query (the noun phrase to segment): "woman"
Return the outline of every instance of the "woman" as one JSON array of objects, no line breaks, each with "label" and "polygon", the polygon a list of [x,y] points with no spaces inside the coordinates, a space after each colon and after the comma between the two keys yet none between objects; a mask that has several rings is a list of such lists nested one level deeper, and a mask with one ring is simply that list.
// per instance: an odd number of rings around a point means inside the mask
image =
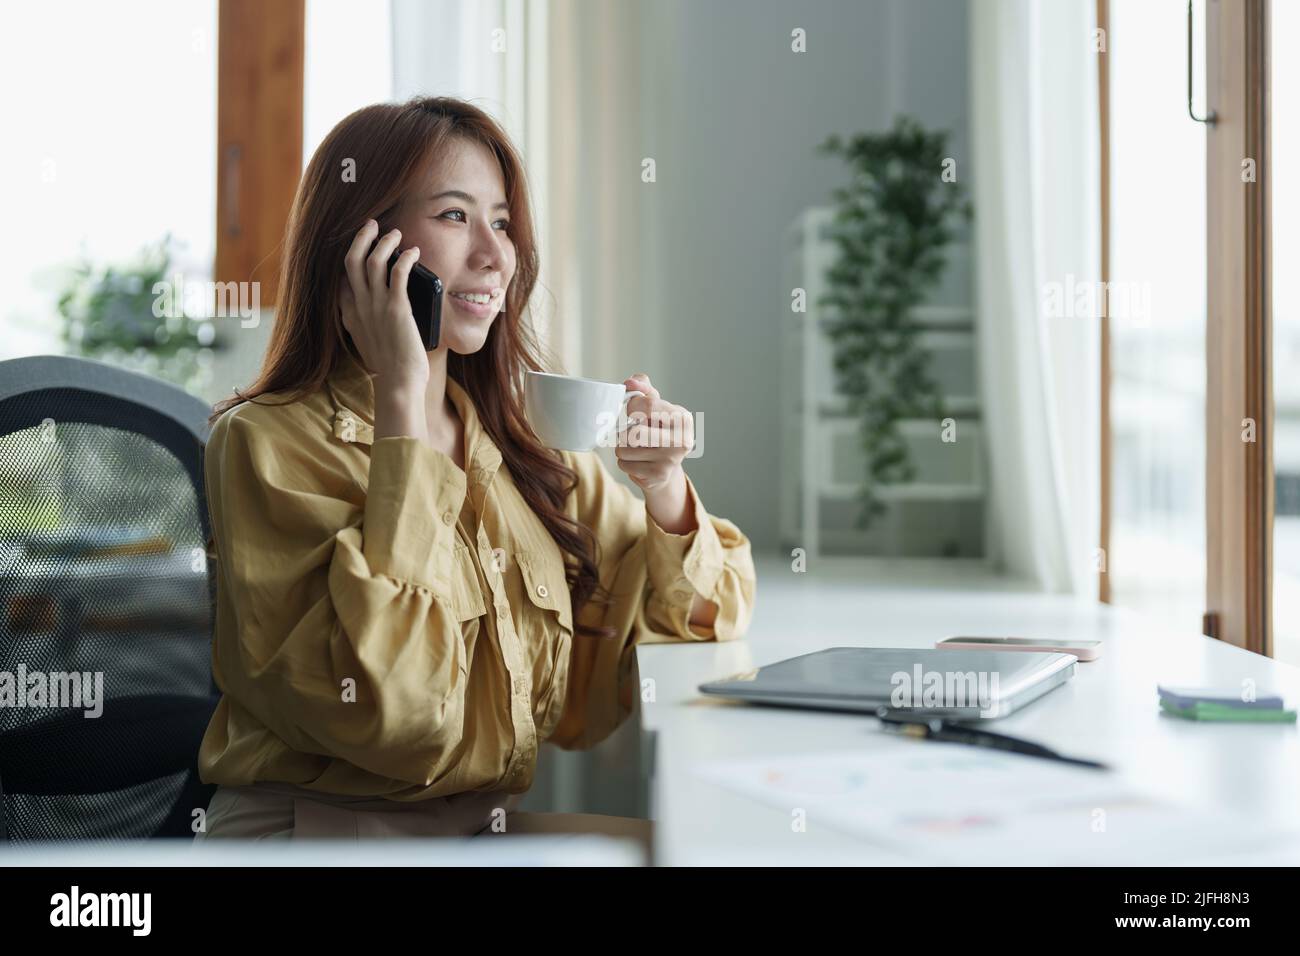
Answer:
[{"label": "woman", "polygon": [[[216,406],[204,464],[219,580],[212,668],[223,695],[200,746],[200,778],[219,785],[199,837],[466,835],[554,828],[628,832],[617,818],[519,814],[514,809],[531,784],[540,741],[585,749],[607,736],[634,709],[635,643],[737,639],[748,627],[756,588],[749,542],[734,524],[706,513],[682,467],[691,437],[672,446],[653,416],[690,414],[664,400],[644,374],[628,378],[630,428],[619,435],[618,465],[643,492],[643,503],[591,453],[555,452],[543,447],[528,425],[520,401],[524,371],[542,369],[524,314],[539,267],[524,171],[511,142],[489,115],[455,98],[429,98],[359,109],[328,134],[303,175],[288,224],[276,322],[262,370],[253,386]],[[404,288],[417,260],[444,280],[441,343],[426,354]]]}]

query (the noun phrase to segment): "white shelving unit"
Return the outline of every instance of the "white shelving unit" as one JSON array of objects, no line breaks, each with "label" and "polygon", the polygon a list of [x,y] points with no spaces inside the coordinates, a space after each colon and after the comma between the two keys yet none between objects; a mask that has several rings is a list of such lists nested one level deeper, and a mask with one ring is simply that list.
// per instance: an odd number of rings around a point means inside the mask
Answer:
[{"label": "white shelving unit", "polygon": [[956,422],[956,442],[942,442],[942,422],[921,420],[899,422],[919,476],[915,482],[876,489],[887,510],[866,532],[853,526],[859,510],[857,496],[865,469],[857,418],[847,415],[844,400],[836,393],[832,344],[825,330],[830,320],[816,302],[829,290],[824,276],[839,254],[830,236],[834,208],[810,208],[788,228],[784,269],[786,290],[805,289],[807,312],[794,313],[787,303],[782,325],[782,468],[781,531],[786,548],[801,547],[807,555],[844,554],[898,557],[982,557],[986,487],[983,433],[976,382],[975,334],[969,244],[957,243],[947,249],[948,267],[939,288],[915,314],[923,329],[919,342],[931,355],[931,375],[946,389],[945,410]]}]

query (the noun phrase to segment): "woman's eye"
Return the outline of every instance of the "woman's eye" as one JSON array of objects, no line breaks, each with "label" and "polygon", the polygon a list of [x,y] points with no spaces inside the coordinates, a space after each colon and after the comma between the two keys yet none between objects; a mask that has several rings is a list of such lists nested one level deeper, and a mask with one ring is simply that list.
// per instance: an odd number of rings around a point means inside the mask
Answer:
[{"label": "woman's eye", "polygon": [[[453,210],[449,210],[437,218],[443,218],[455,214],[462,217],[459,221],[466,221],[464,218],[465,214],[462,209],[454,209]],[[510,221],[507,219],[499,219],[495,222],[503,224],[500,229],[509,230]]]}]

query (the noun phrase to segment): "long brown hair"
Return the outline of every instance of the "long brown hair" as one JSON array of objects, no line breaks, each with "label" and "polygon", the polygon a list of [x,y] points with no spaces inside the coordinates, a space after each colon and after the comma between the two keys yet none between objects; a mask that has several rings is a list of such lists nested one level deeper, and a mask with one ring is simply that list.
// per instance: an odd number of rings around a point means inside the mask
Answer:
[{"label": "long brown hair", "polygon": [[[377,104],[357,110],[334,127],[315,152],[298,187],[286,229],[276,317],[260,374],[248,388],[216,404],[210,422],[232,407],[273,392],[288,392],[290,403],[321,389],[346,352],[361,361],[340,320],[338,294],[344,256],[361,224],[373,217],[385,232],[402,199],[426,184],[419,179],[445,155],[446,148],[458,137],[483,144],[496,156],[502,170],[510,217],[508,232],[516,248],[517,266],[501,313],[493,323],[483,347],[472,355],[449,354],[447,372],[470,396],[484,427],[498,447],[519,491],[567,557],[565,561],[576,631],[589,635],[613,636],[613,629],[577,625],[578,612],[588,600],[609,601],[598,579],[596,535],[563,513],[564,502],[577,483],[577,474],[537,440],[525,418],[521,395],[525,369],[542,371],[541,350],[530,325],[522,321],[540,270],[532,214],[522,162],[505,132],[486,112],[451,97],[426,97],[399,104]],[[346,183],[341,173],[350,159],[363,174]]]}]

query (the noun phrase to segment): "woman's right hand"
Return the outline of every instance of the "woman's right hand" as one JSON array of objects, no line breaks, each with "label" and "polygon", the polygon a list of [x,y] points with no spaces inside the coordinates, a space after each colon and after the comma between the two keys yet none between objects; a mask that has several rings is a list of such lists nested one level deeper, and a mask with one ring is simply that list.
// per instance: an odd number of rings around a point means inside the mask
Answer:
[{"label": "woman's right hand", "polygon": [[404,250],[392,271],[389,285],[387,263],[402,239],[396,228],[374,242],[380,228],[374,219],[367,221],[357,233],[345,257],[345,274],[340,287],[340,308],[343,322],[368,370],[375,376],[375,389],[395,389],[419,398],[422,405],[429,374],[428,359],[417,330],[406,291],[408,277],[420,253],[417,247]]},{"label": "woman's right hand", "polygon": [[427,353],[418,334],[406,290],[408,276],[420,253],[417,247],[405,250],[392,270],[391,286],[387,280],[387,262],[400,241],[400,232],[394,229],[374,243],[380,227],[369,219],[357,234],[345,258],[345,274],[340,291],[340,309],[343,323],[372,378],[375,400],[374,437],[407,436],[428,442],[425,396],[429,375]]}]

